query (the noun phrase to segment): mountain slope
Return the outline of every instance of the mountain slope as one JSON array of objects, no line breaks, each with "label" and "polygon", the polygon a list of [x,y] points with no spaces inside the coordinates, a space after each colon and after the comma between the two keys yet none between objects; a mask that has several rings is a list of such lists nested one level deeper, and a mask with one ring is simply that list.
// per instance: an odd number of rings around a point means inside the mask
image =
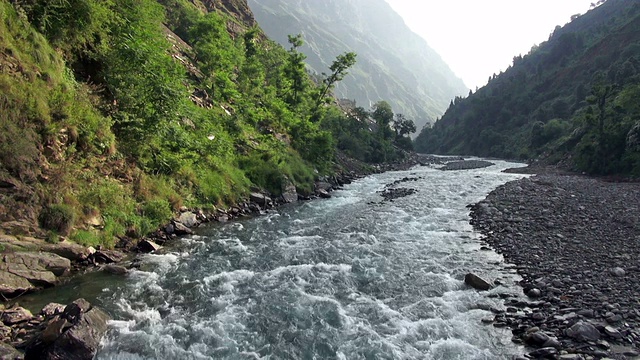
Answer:
[{"label": "mountain slope", "polygon": [[249,4],[261,28],[273,39],[288,48],[287,35],[302,34],[306,43],[302,50],[307,56],[307,62],[316,73],[326,72],[337,55],[347,51],[356,52],[358,56],[356,64],[346,79],[336,89],[336,96],[344,98],[355,99],[358,105],[366,108],[380,100],[387,100],[398,113],[402,113],[415,120],[418,129],[440,116],[454,96],[465,94],[469,91],[460,79],[456,77],[435,51],[431,49],[423,39],[409,30],[402,20],[384,0],[337,0],[315,1],[293,0],[249,0]]},{"label": "mountain slope", "polygon": [[466,154],[527,159],[537,159],[546,163],[558,163],[576,170],[603,174],[640,172],[640,166],[637,142],[640,114],[636,99],[640,96],[640,3],[632,0],[609,0],[561,28],[557,27],[549,39],[523,57],[515,57],[513,65],[503,73],[493,77],[487,85],[467,98],[457,98],[439,122],[430,129],[424,129],[415,141],[417,149],[424,152]]}]

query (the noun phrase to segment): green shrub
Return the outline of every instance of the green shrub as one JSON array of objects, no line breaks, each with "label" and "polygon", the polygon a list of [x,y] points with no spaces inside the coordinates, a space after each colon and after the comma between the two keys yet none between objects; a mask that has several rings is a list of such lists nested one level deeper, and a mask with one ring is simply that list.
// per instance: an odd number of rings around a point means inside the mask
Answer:
[{"label": "green shrub", "polygon": [[86,247],[92,246],[95,247],[102,244],[100,237],[96,231],[86,230],[76,230],[70,237],[71,240],[77,243]]},{"label": "green shrub", "polygon": [[45,229],[53,231],[65,236],[68,235],[74,224],[76,216],[73,208],[64,204],[53,204],[46,207],[40,212],[38,220],[41,227]]}]

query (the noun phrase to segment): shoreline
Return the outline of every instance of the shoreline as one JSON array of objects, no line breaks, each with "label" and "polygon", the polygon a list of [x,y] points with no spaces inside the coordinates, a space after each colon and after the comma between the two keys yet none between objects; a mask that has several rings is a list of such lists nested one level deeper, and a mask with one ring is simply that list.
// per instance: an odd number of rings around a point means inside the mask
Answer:
[{"label": "shoreline", "polygon": [[512,264],[523,279],[520,283],[527,301],[512,299],[505,302],[507,310],[496,314],[492,322],[494,326],[509,326],[514,336],[513,341],[527,346],[530,358],[592,359],[640,359],[640,285],[635,282],[640,273],[640,198],[640,184],[609,182],[601,179],[572,174],[542,171],[544,173],[503,184],[471,208],[471,225],[484,236],[483,241],[504,257],[507,264]]}]

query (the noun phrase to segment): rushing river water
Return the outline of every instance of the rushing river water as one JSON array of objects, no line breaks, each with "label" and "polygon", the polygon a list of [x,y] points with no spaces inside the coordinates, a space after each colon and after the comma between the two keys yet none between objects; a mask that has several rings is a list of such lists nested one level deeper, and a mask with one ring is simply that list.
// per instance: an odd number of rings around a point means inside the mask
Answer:
[{"label": "rushing river water", "polygon": [[[181,239],[164,254],[142,256],[143,267],[118,281],[97,281],[105,287],[97,297],[98,303],[115,317],[97,359],[507,359],[523,350],[512,344],[510,331],[482,324],[481,319],[491,317],[490,307],[504,307],[495,294],[518,291],[513,274],[505,269],[498,254],[480,249],[480,240],[469,224],[467,204],[479,201],[498,185],[523,176],[501,173],[503,169],[517,165],[499,161],[497,165],[484,169],[444,172],[427,167],[366,177],[333,193],[333,198],[290,205],[256,218],[203,228],[195,235]],[[463,277],[470,270],[491,279],[500,279],[505,285],[488,292],[479,292],[464,285]],[[406,177],[418,180],[399,183],[396,187],[418,189],[417,193],[392,201],[383,201],[378,192],[388,184]]]}]

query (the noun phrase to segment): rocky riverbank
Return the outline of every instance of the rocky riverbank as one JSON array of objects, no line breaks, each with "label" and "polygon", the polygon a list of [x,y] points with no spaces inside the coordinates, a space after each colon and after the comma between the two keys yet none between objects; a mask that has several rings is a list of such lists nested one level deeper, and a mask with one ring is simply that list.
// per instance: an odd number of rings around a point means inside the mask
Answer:
[{"label": "rocky riverbank", "polygon": [[530,358],[569,359],[639,359],[640,337],[640,284],[637,280],[640,270],[640,183],[613,183],[591,178],[553,174],[536,176],[508,183],[489,194],[487,198],[472,207],[472,225],[485,236],[485,241],[505,258],[523,278],[521,283],[526,300],[514,298],[506,301],[507,311],[498,311],[491,322],[496,326],[508,326],[512,329],[515,341],[530,346]]}]

